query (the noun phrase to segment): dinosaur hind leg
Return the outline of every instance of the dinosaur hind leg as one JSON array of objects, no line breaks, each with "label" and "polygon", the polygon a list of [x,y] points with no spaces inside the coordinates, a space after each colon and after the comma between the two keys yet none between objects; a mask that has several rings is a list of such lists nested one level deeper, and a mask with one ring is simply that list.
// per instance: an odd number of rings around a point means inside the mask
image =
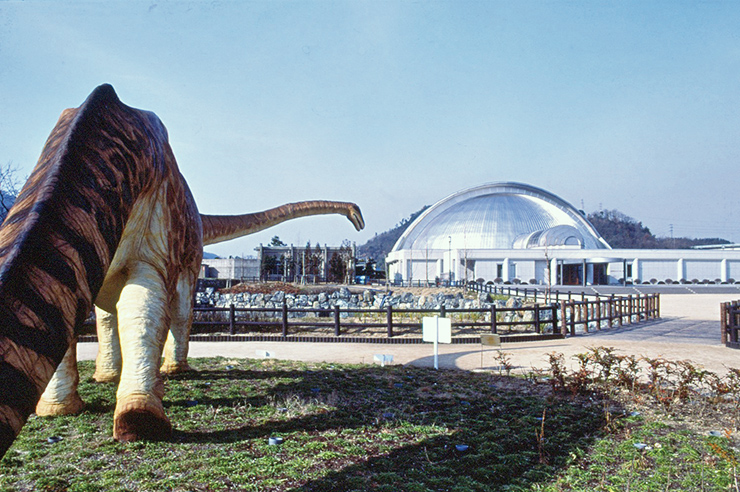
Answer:
[{"label": "dinosaur hind leg", "polygon": [[96,360],[96,368],[93,378],[98,382],[116,382],[120,377],[122,362],[120,345],[118,331],[118,324],[117,315],[97,307],[95,308],[96,318],[96,326],[98,341],[98,352]]},{"label": "dinosaur hind leg", "polygon": [[79,379],[76,356],[76,337],[70,345],[63,359],[51,379],[36,406],[36,414],[40,416],[51,416],[77,414],[84,408],[84,404],[77,390]]},{"label": "dinosaur hind leg", "polygon": [[164,350],[164,363],[160,369],[163,374],[174,374],[191,370],[187,360],[190,330],[192,324],[194,291],[197,277],[184,273],[180,275],[177,287],[177,291],[173,299],[171,312],[172,316],[169,333]]},{"label": "dinosaur hind leg", "polygon": [[169,311],[168,298],[161,275],[153,266],[143,263],[135,267],[122,291],[117,305],[119,336],[123,362],[114,417],[113,437],[120,441],[132,441],[141,439],[161,440],[170,438],[172,427],[165,414],[161,399],[165,391],[158,367],[169,322]]}]

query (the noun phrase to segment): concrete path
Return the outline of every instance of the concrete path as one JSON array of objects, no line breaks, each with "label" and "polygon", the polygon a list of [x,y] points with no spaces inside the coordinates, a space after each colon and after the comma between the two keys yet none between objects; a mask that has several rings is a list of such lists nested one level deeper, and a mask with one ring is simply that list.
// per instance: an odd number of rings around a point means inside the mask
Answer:
[{"label": "concrete path", "polygon": [[[618,353],[650,357],[663,357],[670,360],[689,360],[711,371],[724,375],[729,367],[740,368],[740,350],[729,349],[720,343],[719,303],[740,299],[737,293],[721,294],[675,294],[661,295],[661,319],[564,339],[538,342],[505,343],[501,349],[519,373],[548,367],[548,354],[554,352],[563,353],[572,368],[577,365],[572,356],[586,351],[588,347],[614,347]],[[222,356],[232,358],[268,357],[315,362],[373,364],[375,354],[393,355],[393,364],[409,364],[432,367],[434,361],[432,344],[313,343],[269,342],[193,342],[190,348],[190,357]],[[500,366],[497,356],[501,353],[495,348],[466,344],[462,345],[439,345],[439,364],[440,368],[455,368],[467,370],[496,369]],[[78,347],[78,359],[94,359],[97,352],[97,343],[80,343]]]}]

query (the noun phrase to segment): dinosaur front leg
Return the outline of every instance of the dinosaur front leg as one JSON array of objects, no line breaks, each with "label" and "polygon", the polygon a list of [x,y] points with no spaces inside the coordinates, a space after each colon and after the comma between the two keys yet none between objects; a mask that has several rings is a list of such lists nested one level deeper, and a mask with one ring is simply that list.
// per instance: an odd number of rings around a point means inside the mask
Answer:
[{"label": "dinosaur front leg", "polygon": [[93,377],[96,381],[101,383],[118,381],[121,371],[122,364],[121,351],[118,332],[118,322],[117,315],[97,307],[95,308],[96,318],[96,326],[98,341],[98,353],[96,359],[96,369]]},{"label": "dinosaur front leg", "polygon": [[77,391],[79,377],[76,356],[76,349],[77,339],[75,338],[71,343],[62,361],[49,382],[36,407],[36,414],[40,416],[49,416],[77,414],[84,408],[84,404]]},{"label": "dinosaur front leg", "polygon": [[183,272],[179,279],[175,296],[172,303],[170,328],[164,350],[164,362],[160,370],[166,374],[174,374],[191,370],[187,360],[189,337],[192,323],[193,309],[193,298],[197,277]]},{"label": "dinosaur front leg", "polygon": [[159,440],[168,438],[171,434],[171,425],[164,412],[161,400],[164,390],[159,370],[162,349],[169,324],[168,297],[161,274],[153,266],[143,263],[135,267],[123,289],[117,304],[119,337],[123,362],[114,417],[114,438],[120,441],[130,441],[142,439]]}]

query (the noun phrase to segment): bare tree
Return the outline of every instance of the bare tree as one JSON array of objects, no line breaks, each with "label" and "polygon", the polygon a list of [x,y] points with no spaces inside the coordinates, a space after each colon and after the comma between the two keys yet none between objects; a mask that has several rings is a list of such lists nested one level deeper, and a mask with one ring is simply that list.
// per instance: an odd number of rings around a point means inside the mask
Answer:
[{"label": "bare tree", "polygon": [[19,190],[19,184],[17,176],[17,169],[10,160],[6,165],[0,165],[0,222],[4,221],[18,194]]}]

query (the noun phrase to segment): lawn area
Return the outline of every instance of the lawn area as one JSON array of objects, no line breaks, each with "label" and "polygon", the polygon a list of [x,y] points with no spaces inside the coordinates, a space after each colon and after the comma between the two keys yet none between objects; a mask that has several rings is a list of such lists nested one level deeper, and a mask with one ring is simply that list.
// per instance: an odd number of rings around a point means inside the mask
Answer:
[{"label": "lawn area", "polygon": [[[166,379],[165,407],[176,431],[171,441],[122,444],[111,439],[115,386],[92,381],[93,363],[82,362],[80,392],[88,407],[81,415],[55,418],[32,417],[0,465],[0,491],[446,491],[737,490],[737,431],[738,401],[733,379],[705,384],[698,380],[672,384],[667,377],[646,373],[654,385],[631,382],[618,369],[604,375],[603,353],[594,350],[577,373],[564,374],[555,356],[551,373],[509,376],[505,373],[481,373],[396,366],[314,364],[266,359],[190,359],[195,371]],[[726,385],[713,394],[706,389],[721,383]],[[283,438],[275,445],[270,438]]]}]

